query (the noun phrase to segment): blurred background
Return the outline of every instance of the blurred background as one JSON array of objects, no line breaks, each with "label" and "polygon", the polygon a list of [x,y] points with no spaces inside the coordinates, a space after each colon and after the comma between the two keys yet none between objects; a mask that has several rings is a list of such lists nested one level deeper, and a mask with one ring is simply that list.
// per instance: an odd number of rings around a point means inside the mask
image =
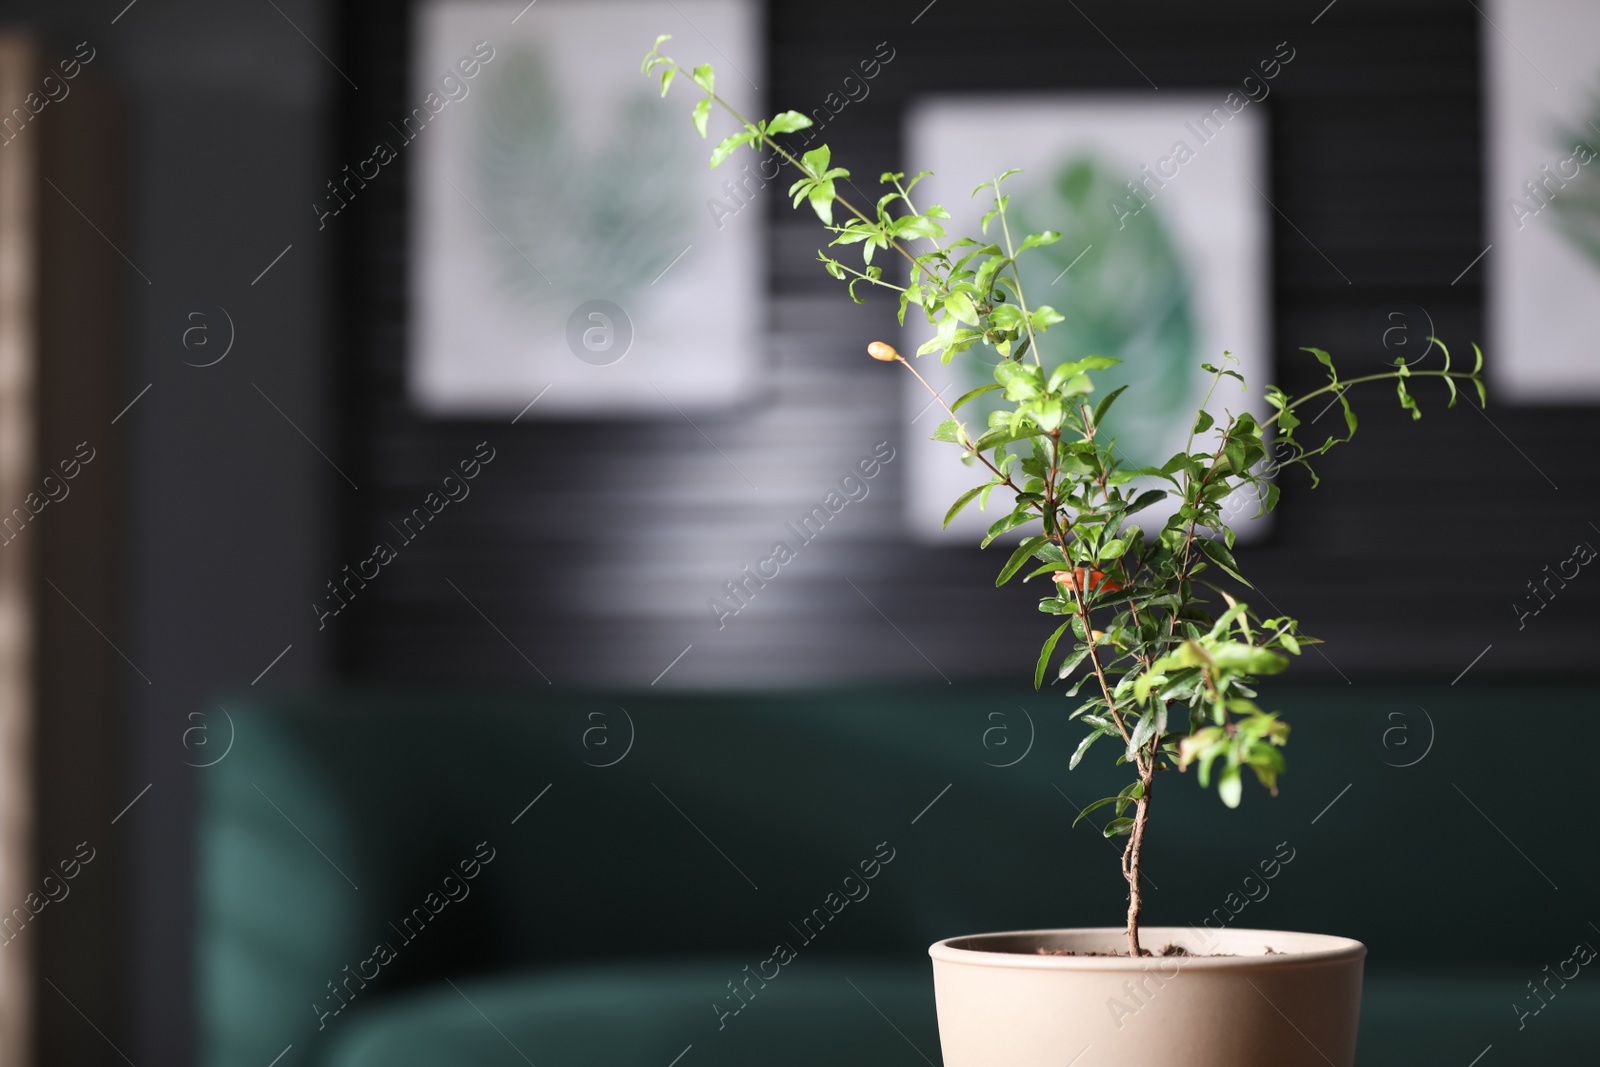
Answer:
[{"label": "blurred background", "polygon": [[[1061,344],[1125,356],[1124,375],[1165,397],[1125,433],[1156,451],[1194,395],[1193,365],[1232,349],[1253,378],[1301,391],[1322,381],[1303,344],[1331,350],[1348,376],[1483,345],[1491,394],[1485,411],[1422,387],[1419,425],[1382,388],[1353,395],[1361,431],[1320,465],[1321,487],[1292,474],[1272,523],[1252,526],[1242,557],[1262,598],[1326,640],[1277,692],[1296,729],[1283,796],[1254,795],[1233,815],[1181,780],[1152,845],[1153,921],[1195,925],[1225,905],[1239,924],[1361,936],[1372,947],[1362,1063],[1580,1061],[1597,994],[1581,980],[1535,1003],[1528,990],[1600,929],[1583,746],[1597,701],[1587,668],[1597,632],[1595,422],[1600,38],[1594,6],[1569,0],[1176,4],[554,0],[520,3],[125,0],[37,3],[0,1],[0,491],[5,492],[0,815],[0,1054],[6,1062],[176,1064],[938,1062],[926,943],[979,929],[1120,923],[1115,855],[1074,809],[1122,784],[1110,766],[1065,772],[1078,736],[1061,695],[1026,686],[1046,624],[965,535],[929,534],[954,486],[921,459],[936,418],[864,345],[921,343],[882,299],[854,305],[816,261],[819,229],[754,153],[708,172],[683,83],[660,102],[636,66],[659,32],[682,63],[710,62],[736,105],[807,113],[867,201],[881,171],[1028,165],[1017,191],[1031,228],[1064,232],[1038,284],[1068,317]],[[891,853],[873,892],[821,934],[796,927],[860,863]],[[1240,914],[1235,889],[1286,841],[1295,855],[1270,895]],[[786,939],[804,950],[760,1000],[735,987]],[[440,886],[477,859],[470,900]],[[963,212],[967,187],[953,181],[936,195]]]}]

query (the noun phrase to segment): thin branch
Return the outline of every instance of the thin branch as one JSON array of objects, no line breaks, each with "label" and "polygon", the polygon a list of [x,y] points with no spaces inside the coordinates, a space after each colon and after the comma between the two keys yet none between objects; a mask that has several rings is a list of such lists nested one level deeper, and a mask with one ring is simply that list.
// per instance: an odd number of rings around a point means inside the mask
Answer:
[{"label": "thin branch", "polygon": [[[961,437],[961,444],[1017,495],[1021,495],[1024,491],[1015,485],[1014,481],[977,450],[974,443],[948,403],[943,398],[903,355],[896,353],[894,358],[907,368],[937,400],[956,425]],[[1035,500],[1032,505],[1042,513],[1042,506]]]},{"label": "thin branch", "polygon": [[[1379,381],[1395,380],[1402,377],[1398,371],[1391,371],[1332,383],[1294,399],[1275,414],[1259,423],[1264,428],[1278,421],[1284,411],[1291,411],[1313,398],[1331,392],[1348,389],[1355,385]],[[1433,370],[1411,371],[1406,377],[1445,377],[1466,381],[1477,380],[1481,375],[1471,372]]]},{"label": "thin branch", "polygon": [[1031,319],[1023,292],[1022,283],[1007,219],[1005,201],[1000,189],[1000,180],[997,175],[992,182],[995,191],[996,205],[1006,243],[1007,254],[1017,289],[1018,303],[1028,335],[1030,348],[1034,356],[1036,365],[1042,367],[1042,359],[1031,322]]},{"label": "thin branch", "polygon": [[[756,133],[760,141],[809,178],[819,177],[807,166],[746,118],[736,109],[714,92],[704,90],[708,98],[720,106],[749,131]],[[874,221],[843,196],[835,192],[835,200],[858,219],[870,226],[875,225]],[[896,240],[885,235],[888,245],[905,258],[914,266],[918,266],[916,257]],[[672,61],[672,68],[698,86],[690,73]]]}]

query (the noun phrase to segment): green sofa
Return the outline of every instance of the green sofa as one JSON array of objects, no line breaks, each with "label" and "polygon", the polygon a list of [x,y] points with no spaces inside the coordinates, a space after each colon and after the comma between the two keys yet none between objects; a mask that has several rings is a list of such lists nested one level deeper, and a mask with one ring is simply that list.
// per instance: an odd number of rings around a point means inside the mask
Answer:
[{"label": "green sofa", "polygon": [[[428,1065],[916,1064],[940,1062],[927,945],[944,936],[1002,929],[1120,923],[1123,906],[1115,844],[1074,819],[1078,808],[1125,783],[1105,746],[1070,773],[1066,763],[1081,734],[1060,695],[1001,687],[951,687],[752,694],[366,692],[225,701],[233,747],[205,773],[198,830],[200,1050],[206,1067],[397,1067]],[[1593,1062],[1600,975],[1551,980],[1578,942],[1600,945],[1592,788],[1512,727],[1537,715],[1539,736],[1582,744],[1600,707],[1594,691],[1554,686],[1350,686],[1273,689],[1294,730],[1281,796],[1252,788],[1233,813],[1183,775],[1162,778],[1148,856],[1147,923],[1308,929],[1358,937],[1370,946],[1359,1063],[1373,1067],[1424,1063],[1501,1065]],[[1250,878],[1262,862],[1287,856],[1272,881]]]}]

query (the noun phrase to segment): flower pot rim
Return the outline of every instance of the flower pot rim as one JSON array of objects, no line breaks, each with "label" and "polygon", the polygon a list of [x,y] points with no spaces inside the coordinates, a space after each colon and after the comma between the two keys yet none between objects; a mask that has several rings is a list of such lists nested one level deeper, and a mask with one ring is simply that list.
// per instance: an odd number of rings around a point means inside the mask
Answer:
[{"label": "flower pot rim", "polygon": [[[1285,967],[1364,959],[1368,949],[1362,942],[1341,936],[1293,931],[1228,928],[1208,932],[1223,939],[1212,948],[1226,951],[1229,942],[1254,941],[1297,943],[1305,947],[1268,954],[1169,956],[1073,956],[1041,955],[962,946],[962,942],[977,942],[1013,938],[1021,939],[1080,935],[1097,940],[1109,938],[1120,948],[1126,943],[1123,927],[1085,927],[1002,931],[943,939],[930,946],[927,953],[936,962],[1027,970],[1142,971],[1173,964],[1185,969],[1225,970]],[[1192,927],[1150,927],[1141,928],[1141,942],[1145,945],[1192,941],[1197,931]]]}]

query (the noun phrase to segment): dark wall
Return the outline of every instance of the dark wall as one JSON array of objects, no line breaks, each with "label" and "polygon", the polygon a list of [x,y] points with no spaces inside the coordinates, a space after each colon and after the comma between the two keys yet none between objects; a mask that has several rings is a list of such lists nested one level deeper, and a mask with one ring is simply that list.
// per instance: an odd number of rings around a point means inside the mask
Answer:
[{"label": "dark wall", "polygon": [[[331,37],[322,3],[304,2],[228,9],[201,3],[138,5],[124,15],[138,124],[130,179],[139,199],[133,237],[152,285],[135,294],[127,392],[156,383],[128,420],[132,530],[130,654],[153,683],[130,682],[137,743],[126,797],[152,782],[152,790],[127,817],[140,835],[128,1011],[137,1062],[187,1062],[191,1051],[193,794],[215,749],[197,747],[186,731],[200,723],[219,744],[227,727],[218,700],[247,686],[301,686],[316,680],[327,655],[296,592],[312,581],[327,555],[328,505],[339,480],[313,444],[329,441],[326,244],[318,242],[310,202],[322,180],[327,99],[345,85],[311,44]],[[201,369],[217,351],[185,349],[181,338],[200,310],[220,341],[222,308],[232,316],[237,339],[226,361]]]},{"label": "dark wall", "polygon": [[[892,332],[888,306],[853,307],[815,264],[816,221],[768,191],[772,230],[767,392],[749,408],[696,420],[483,424],[418,419],[405,404],[405,175],[401,171],[347,212],[345,447],[365,491],[350,500],[345,549],[356,560],[476,442],[489,438],[500,456],[463,508],[435,525],[338,619],[344,670],[365,678],[647,685],[691,644],[660,685],[782,685],[1014,675],[1030,667],[1044,629],[1025,590],[993,591],[995,561],[970,548],[929,549],[908,543],[899,521],[901,467],[895,467],[744,612],[719,632],[705,603],[878,441],[899,439],[900,382],[861,355],[866,342]],[[899,129],[906,101],[930,90],[1225,90],[1285,40],[1297,51],[1264,105],[1269,111],[1277,381],[1294,391],[1320,383],[1300,344],[1331,348],[1349,377],[1386,363],[1384,311],[1417,305],[1459,352],[1483,337],[1483,248],[1480,17],[1470,5],[1434,0],[1343,0],[1318,17],[1323,5],[1142,3],[852,4],[770,4],[769,103],[811,110],[882,40],[897,51],[865,102],[849,106],[823,133],[858,176],[899,168]],[[1582,447],[1591,409],[1444,408],[1443,397],[1424,389],[1425,421],[1413,426],[1383,389],[1356,398],[1363,422],[1358,440],[1325,460],[1320,490],[1290,475],[1275,535],[1243,556],[1269,605],[1297,615],[1328,643],[1296,667],[1301,679],[1390,676],[1453,679],[1491,644],[1475,676],[1564,673],[1578,652],[1600,590],[1575,588],[1524,634],[1509,607],[1526,582],[1594,532],[1579,509],[1597,484]],[[407,24],[393,4],[354,0],[346,8],[347,59],[368,91],[347,98],[344,140],[360,145],[405,107]],[[1490,549],[1489,527],[1511,521],[1516,549]],[[663,104],[661,122],[682,123],[683,99]],[[647,46],[655,27],[617,27]]]},{"label": "dark wall", "polygon": [[[41,568],[84,612],[40,600],[56,644],[42,658],[56,678],[41,694],[40,864],[68,859],[60,844],[88,840],[99,854],[64,899],[37,919],[37,984],[40,1063],[186,1063],[192,1050],[193,807],[197,782],[228,737],[218,696],[248,687],[286,646],[294,646],[255,687],[311,684],[329,656],[304,602],[328,551],[333,472],[307,438],[332,451],[326,269],[330,245],[317,239],[311,204],[320,185],[329,96],[344,84],[317,50],[337,51],[321,0],[284,0],[240,7],[185,0],[2,1],[0,21],[34,31],[50,66],[86,40],[96,56],[79,80],[98,79],[109,96],[110,119],[78,90],[42,111],[23,135],[54,138],[97,117],[92,151],[58,153],[40,217],[67,235],[45,255],[51,288],[40,307],[59,321],[45,381],[47,416],[59,430],[40,459],[54,461],[62,439],[90,440],[99,452],[68,498],[40,516]],[[115,367],[70,364],[111,335]],[[236,339],[226,360],[206,368],[226,344],[231,315]],[[209,348],[189,333],[199,323],[209,330]],[[262,270],[290,243],[294,248],[263,277]]]},{"label": "dark wall", "polygon": [[[34,882],[52,873],[67,894],[43,911],[18,950],[32,951],[35,975],[54,983],[62,995],[36,981],[33,1040],[38,1063],[100,1064],[114,1054],[81,1018],[112,1021],[120,993],[113,965],[128,945],[119,894],[128,884],[130,841],[106,822],[126,802],[120,773],[128,736],[118,699],[130,667],[88,624],[113,627],[124,605],[117,573],[122,555],[118,533],[126,516],[117,489],[127,476],[111,422],[126,401],[119,388],[124,321],[120,312],[128,267],[108,241],[127,242],[127,199],[114,175],[127,158],[123,110],[108,79],[90,66],[71,81],[71,92],[25,132],[39,153],[38,210],[37,480],[51,473],[68,491],[21,534],[33,543],[36,629]],[[69,883],[60,881],[85,856],[91,859]],[[78,461],[76,478],[60,482]],[[52,66],[62,53],[45,50]]]}]

